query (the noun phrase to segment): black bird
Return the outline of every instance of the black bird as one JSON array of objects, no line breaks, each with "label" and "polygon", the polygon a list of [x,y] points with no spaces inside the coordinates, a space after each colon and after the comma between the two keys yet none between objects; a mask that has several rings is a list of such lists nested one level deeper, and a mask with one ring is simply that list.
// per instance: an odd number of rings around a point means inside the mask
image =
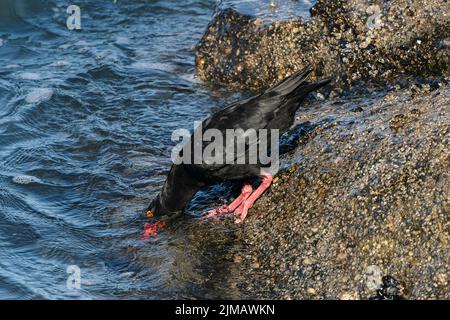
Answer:
[{"label": "black bird", "polygon": [[[221,214],[234,212],[237,216],[236,223],[242,222],[245,218],[248,210],[262,193],[269,187],[272,181],[272,173],[265,170],[267,163],[263,164],[260,158],[254,163],[241,164],[226,162],[225,164],[209,163],[204,160],[194,164],[196,156],[191,153],[189,163],[173,164],[171,168],[164,186],[161,192],[152,202],[148,208],[147,215],[163,222],[170,220],[181,215],[186,205],[201,188],[220,182],[231,180],[243,180],[258,176],[262,178],[261,184],[254,192],[250,184],[245,184],[239,197],[229,205],[218,208],[209,212],[205,217],[212,217]],[[280,136],[291,127],[295,119],[295,114],[300,105],[309,93],[329,83],[330,79],[312,83],[306,80],[312,70],[308,67],[295,73],[261,94],[233,104],[221,110],[202,122],[201,132],[205,133],[208,129],[218,129],[225,137],[227,129],[241,129],[245,131],[249,129],[278,129]],[[240,157],[249,155],[251,147],[261,143],[261,136],[256,140],[245,140],[245,147],[239,151],[226,149],[221,156],[225,158],[230,157],[235,160]],[[196,144],[194,131],[188,143],[193,151]],[[201,144],[201,150],[204,151],[208,144],[204,140]],[[152,226],[156,231],[156,225]],[[270,140],[269,136],[266,141]]]}]

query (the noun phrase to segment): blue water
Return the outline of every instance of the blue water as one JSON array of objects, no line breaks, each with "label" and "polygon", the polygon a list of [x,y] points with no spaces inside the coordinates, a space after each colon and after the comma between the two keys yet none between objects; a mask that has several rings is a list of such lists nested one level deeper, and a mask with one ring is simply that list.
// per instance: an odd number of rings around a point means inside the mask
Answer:
[{"label": "blue water", "polygon": [[[223,88],[212,88],[196,79],[194,65],[194,48],[215,11],[217,3],[209,0],[160,1],[95,1],[79,0],[75,2],[81,9],[81,31],[69,31],[66,26],[68,1],[24,1],[0,0],[0,299],[127,298],[132,299],[179,298],[239,298],[239,291],[228,284],[246,275],[232,275],[226,270],[232,251],[240,249],[233,241],[232,230],[222,226],[207,226],[190,217],[177,229],[149,241],[140,240],[143,222],[138,216],[161,187],[170,166],[171,131],[181,128],[192,129],[193,121],[202,119],[240,96]],[[81,289],[67,288],[67,268],[72,264],[81,269]],[[192,217],[212,204],[206,193],[199,196],[189,210]],[[249,1],[235,1],[232,5],[248,7]]]}]

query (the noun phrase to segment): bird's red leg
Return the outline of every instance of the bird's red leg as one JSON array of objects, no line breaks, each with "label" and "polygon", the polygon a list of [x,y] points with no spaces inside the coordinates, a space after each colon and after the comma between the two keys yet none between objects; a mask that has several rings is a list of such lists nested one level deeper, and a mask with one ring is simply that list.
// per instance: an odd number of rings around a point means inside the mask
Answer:
[{"label": "bird's red leg", "polygon": [[229,212],[231,212],[235,211],[236,208],[252,194],[253,190],[252,186],[249,184],[245,184],[242,189],[241,192],[241,193],[238,198],[235,199],[228,207]]},{"label": "bird's red leg", "polygon": [[235,210],[235,214],[240,216],[236,219],[235,223],[242,223],[246,217],[249,209],[251,208],[256,201],[265,191],[271,184],[273,180],[273,176],[272,175],[267,173],[263,173],[262,175],[263,179],[261,184],[260,185],[246,200],[242,202],[240,206]]},{"label": "bird's red leg", "polygon": [[208,219],[214,217],[216,217],[222,214],[225,214],[233,212],[236,208],[252,194],[253,189],[251,185],[249,184],[245,184],[242,189],[240,194],[229,206],[225,205],[211,210],[207,212],[208,213],[201,218],[204,219]]}]

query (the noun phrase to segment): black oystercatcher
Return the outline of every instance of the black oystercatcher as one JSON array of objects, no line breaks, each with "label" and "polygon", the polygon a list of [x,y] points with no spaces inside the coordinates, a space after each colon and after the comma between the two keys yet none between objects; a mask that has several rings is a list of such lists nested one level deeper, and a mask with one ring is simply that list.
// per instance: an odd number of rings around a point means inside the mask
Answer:
[{"label": "black oystercatcher", "polygon": [[[221,214],[232,213],[236,214],[236,223],[242,222],[246,217],[248,210],[272,182],[272,172],[265,170],[267,164],[257,159],[256,163],[241,162],[220,164],[205,160],[198,161],[193,153],[186,157],[192,160],[185,163],[173,164],[163,188],[159,195],[153,201],[148,208],[147,215],[157,220],[154,225],[146,224],[147,234],[156,233],[157,227],[162,227],[165,222],[181,215],[186,205],[201,188],[220,182],[231,180],[242,180],[258,176],[262,178],[262,182],[259,187],[254,190],[250,184],[244,184],[241,195],[229,205],[220,207],[207,213],[203,218],[216,217]],[[211,128],[225,136],[227,129],[258,130],[263,129],[272,130],[278,130],[280,136],[292,126],[295,118],[295,114],[301,103],[309,93],[329,83],[329,79],[313,83],[305,81],[312,70],[307,68],[291,75],[278,84],[262,93],[246,100],[234,103],[226,108],[217,112],[203,122],[200,131],[204,133]],[[235,160],[244,156],[249,156],[249,151],[253,144],[259,144],[263,140],[259,137],[250,141],[246,139],[244,148],[240,148],[225,149],[218,158]],[[198,142],[194,142],[195,131],[190,137],[188,142],[193,152]],[[208,142],[201,141],[201,152],[208,146]],[[181,152],[182,157],[187,155]]]}]

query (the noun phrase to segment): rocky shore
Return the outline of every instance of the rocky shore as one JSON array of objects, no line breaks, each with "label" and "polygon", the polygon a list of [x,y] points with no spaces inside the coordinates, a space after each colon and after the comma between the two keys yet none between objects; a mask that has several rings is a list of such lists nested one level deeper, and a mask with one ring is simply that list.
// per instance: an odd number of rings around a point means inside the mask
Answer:
[{"label": "rocky shore", "polygon": [[244,15],[232,9],[223,10],[217,13],[207,29],[196,50],[196,64],[198,75],[202,80],[239,89],[261,89],[269,86],[309,63],[315,71],[314,77],[332,76],[335,83],[334,89],[336,94],[357,83],[367,83],[371,85],[391,83],[408,76],[440,76],[449,74],[450,56],[450,3],[445,0],[403,0],[381,1],[351,0],[318,0],[311,10],[311,19],[295,18],[265,24],[263,18]]},{"label": "rocky shore", "polygon": [[242,249],[232,255],[231,274],[245,274],[245,279],[229,278],[229,285],[248,298],[303,299],[368,299],[372,298],[449,299],[448,281],[449,243],[449,149],[450,99],[449,70],[449,3],[443,0],[343,1],[319,0],[311,10],[311,18],[307,20],[297,18],[266,24],[263,19],[244,15],[230,9],[217,13],[197,48],[197,71],[202,80],[243,90],[264,88],[309,63],[316,70],[312,78],[333,77],[334,84],[308,102],[308,107],[299,110],[297,122],[310,124],[315,129],[299,139],[297,145],[283,160],[288,167],[276,177],[273,185],[251,210],[244,226],[237,231],[237,241]]},{"label": "rocky shore", "polygon": [[292,165],[278,176],[270,190],[255,206],[238,237],[243,243],[245,255],[238,254],[235,258],[243,263],[238,266],[252,281],[240,287],[247,294],[262,298],[302,299],[306,298],[345,299],[366,299],[376,296],[376,291],[382,284],[382,276],[390,275],[400,282],[398,296],[409,299],[450,299],[448,287],[449,236],[448,232],[449,196],[449,161],[450,85],[430,92],[405,90],[388,92],[384,94],[316,103],[299,113],[300,121],[325,122],[303,139],[290,157]]}]

